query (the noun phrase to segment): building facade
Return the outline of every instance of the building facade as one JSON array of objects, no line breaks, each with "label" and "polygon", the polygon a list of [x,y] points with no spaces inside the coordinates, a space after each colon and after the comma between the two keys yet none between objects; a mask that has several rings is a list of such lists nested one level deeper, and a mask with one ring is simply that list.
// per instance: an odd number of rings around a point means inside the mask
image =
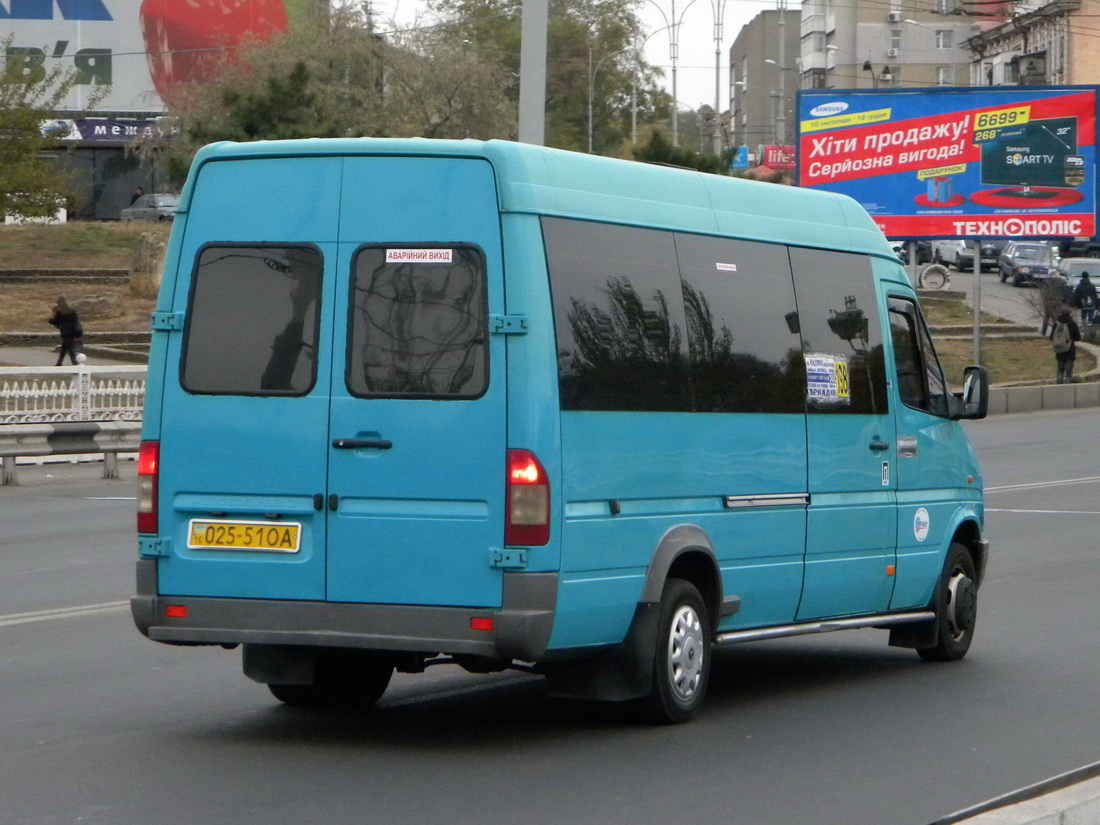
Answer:
[{"label": "building facade", "polygon": [[799,69],[800,11],[777,9],[761,12],[741,30],[730,51],[730,90],[731,138],[733,146],[784,145],[793,143],[796,93],[802,82]]}]

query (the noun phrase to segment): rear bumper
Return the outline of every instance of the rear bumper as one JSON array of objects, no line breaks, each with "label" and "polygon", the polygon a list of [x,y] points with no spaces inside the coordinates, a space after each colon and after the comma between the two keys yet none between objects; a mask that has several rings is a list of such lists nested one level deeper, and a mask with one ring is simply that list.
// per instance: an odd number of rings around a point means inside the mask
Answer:
[{"label": "rear bumper", "polygon": [[[557,589],[556,573],[505,573],[502,607],[485,609],[405,605],[338,603],[155,595],[156,560],[138,561],[138,595],[130,601],[136,627],[149,638],[163,643],[202,645],[270,644],[352,648],[380,651],[461,654],[534,662],[544,656],[553,626]],[[493,618],[493,630],[471,630],[471,618]],[[167,618],[167,606],[186,609],[186,617]]]}]

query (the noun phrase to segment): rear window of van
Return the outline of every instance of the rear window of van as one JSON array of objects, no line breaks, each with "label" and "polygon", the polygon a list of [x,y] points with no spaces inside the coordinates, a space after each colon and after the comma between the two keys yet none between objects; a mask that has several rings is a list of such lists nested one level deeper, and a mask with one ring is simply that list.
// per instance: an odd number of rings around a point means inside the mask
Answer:
[{"label": "rear window of van", "polygon": [[181,370],[181,385],[191,393],[257,395],[305,395],[311,390],[316,379],[316,359],[323,263],[321,252],[312,246],[212,245],[200,250],[193,275]]}]

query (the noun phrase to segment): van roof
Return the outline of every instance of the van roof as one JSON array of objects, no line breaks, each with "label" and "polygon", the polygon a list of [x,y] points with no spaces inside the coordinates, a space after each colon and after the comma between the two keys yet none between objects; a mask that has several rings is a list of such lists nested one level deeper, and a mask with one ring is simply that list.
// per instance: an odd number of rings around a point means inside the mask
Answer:
[{"label": "van roof", "polygon": [[[503,212],[539,214],[761,240],[803,246],[862,252],[895,260],[888,242],[868,214],[853,199],[840,194],[745,180],[672,167],[603,157],[509,141],[443,140],[420,138],[338,138],[211,144],[200,151],[194,161],[192,175],[205,162],[238,158],[335,155],[342,156],[390,155],[483,158],[492,164],[496,175],[500,207]],[[181,211],[190,205],[190,180],[182,198]]]}]

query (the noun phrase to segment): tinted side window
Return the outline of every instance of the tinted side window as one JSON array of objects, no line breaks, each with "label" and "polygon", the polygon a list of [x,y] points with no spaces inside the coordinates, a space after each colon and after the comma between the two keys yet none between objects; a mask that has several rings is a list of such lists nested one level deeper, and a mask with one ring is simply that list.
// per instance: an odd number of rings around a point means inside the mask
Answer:
[{"label": "tinted side window", "polygon": [[878,303],[870,260],[860,255],[791,247],[790,251],[806,367],[809,411],[820,413],[884,414],[888,411],[883,350]]},{"label": "tinted side window", "polygon": [[346,377],[348,389],[353,395],[413,398],[475,398],[483,395],[488,385],[486,272],[484,257],[480,249],[467,246],[431,247],[387,246],[362,247],[355,257],[351,287],[348,358]]},{"label": "tinted side window", "polygon": [[676,239],[684,299],[690,375],[695,410],[702,412],[770,412],[803,413],[805,408],[805,375],[796,319],[796,306],[787,250],[784,246],[679,234]]},{"label": "tinted side window", "polygon": [[258,395],[305,395],[315,383],[318,326],[323,259],[317,248],[302,246],[208,246],[200,251],[193,276],[181,374],[184,389],[196,393]]},{"label": "tinted side window", "polygon": [[683,309],[673,234],[649,230],[544,217],[542,222],[552,294],[558,355],[561,408],[569,410],[689,411],[690,401],[685,379],[683,344]]},{"label": "tinted side window", "polygon": [[929,334],[917,306],[911,301],[891,297],[889,304],[889,311],[894,358],[899,395],[903,403],[911,407],[944,417],[948,416],[947,386]]}]

